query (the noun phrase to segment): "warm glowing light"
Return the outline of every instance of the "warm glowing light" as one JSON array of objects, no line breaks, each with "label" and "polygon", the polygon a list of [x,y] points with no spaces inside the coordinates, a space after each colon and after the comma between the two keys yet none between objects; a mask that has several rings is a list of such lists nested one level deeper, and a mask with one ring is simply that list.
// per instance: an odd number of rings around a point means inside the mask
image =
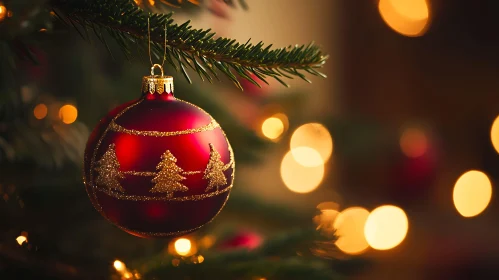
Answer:
[{"label": "warm glowing light", "polygon": [[322,165],[311,167],[307,167],[302,165],[297,162],[290,151],[284,156],[282,161],[280,170],[282,179],[284,183],[288,189],[294,192],[301,193],[306,193],[310,192],[314,190],[318,187],[322,180],[324,176],[324,166]]},{"label": "warm glowing light", "polygon": [[291,138],[290,143],[291,150],[293,151],[293,156],[299,160],[299,155],[295,153],[295,148],[302,147],[308,147],[313,149],[317,151],[322,158],[322,162],[326,162],[330,157],[332,153],[333,149],[333,141],[331,135],[327,129],[322,124],[316,123],[308,123],[297,128],[294,132]]},{"label": "warm glowing light", "polygon": [[123,277],[126,279],[130,279],[134,276],[129,272],[128,271],[123,273]]},{"label": "warm glowing light", "polygon": [[336,244],[339,249],[348,254],[359,254],[365,251],[369,246],[365,238],[364,229],[366,221],[369,215],[369,211],[360,207],[352,207],[344,210],[338,214],[334,223],[334,227],[336,230],[336,234],[338,237]]},{"label": "warm glowing light", "polygon": [[46,117],[48,112],[48,109],[46,105],[42,103],[35,106],[34,110],[34,114],[35,118],[40,120]]},{"label": "warm glowing light", "polygon": [[174,244],[175,249],[177,253],[178,254],[182,256],[186,256],[190,253],[191,247],[191,242],[189,239],[183,238],[179,238],[181,239],[176,240]]},{"label": "warm glowing light", "polygon": [[201,255],[200,254],[197,258],[198,263],[202,263],[204,261],[204,257]]},{"label": "warm glowing light", "polygon": [[321,156],[315,149],[309,147],[301,146],[303,147],[292,148],[291,152],[293,156],[296,161],[297,162],[303,166],[307,167],[311,167],[320,166],[324,164],[324,162]]},{"label": "warm glowing light", "polygon": [[61,107],[59,111],[59,117],[62,121],[63,122],[67,124],[70,124],[76,121],[78,113],[77,109],[75,106],[71,105],[68,104]]},{"label": "warm glowing light", "polygon": [[424,34],[428,26],[429,20],[429,8],[426,0],[380,0],[378,6],[379,11],[381,16],[387,25],[395,31],[403,35],[413,37],[420,36]]},{"label": "warm glowing light", "polygon": [[114,268],[118,271],[121,272],[125,270],[126,268],[125,264],[119,260],[115,260],[113,264]]},{"label": "warm glowing light", "polygon": [[213,246],[215,244],[216,240],[215,236],[211,235],[207,235],[205,236],[199,240],[198,245],[201,247],[205,248],[209,248]]},{"label": "warm glowing light", "polygon": [[316,208],[320,210],[338,210],[339,208],[339,204],[331,201],[325,201],[327,202],[322,202],[318,204]]},{"label": "warm glowing light", "polygon": [[489,203],[492,195],[492,186],[490,181],[486,174],[477,170],[473,170],[465,173],[459,177],[454,187],[453,194],[453,199],[455,207],[460,214],[465,217],[472,217],[478,215],[485,210]]},{"label": "warm glowing light", "polygon": [[276,117],[271,117],[267,119],[262,123],[262,131],[263,135],[269,139],[274,140],[278,139],[282,134],[284,131],[284,124],[281,119],[280,119]]},{"label": "warm glowing light", "polygon": [[148,0],[149,4],[152,6],[156,5],[155,4],[155,0]]},{"label": "warm glowing light", "polygon": [[416,158],[421,156],[425,154],[428,148],[428,142],[427,138],[425,134],[422,130],[415,128],[407,128],[402,134],[400,141],[400,146],[402,151],[407,157]]},{"label": "warm glowing light", "polygon": [[2,21],[7,15],[8,14],[7,9],[5,6],[1,5],[0,6],[0,21]]},{"label": "warm glowing light", "polygon": [[142,0],[134,0],[135,3],[140,6],[142,4]]},{"label": "warm glowing light", "polygon": [[497,116],[492,125],[490,134],[491,138],[491,141],[493,146],[497,153],[498,152],[499,154],[499,116]]},{"label": "warm glowing light", "polygon": [[386,250],[391,249],[399,245],[406,237],[408,230],[408,220],[406,214],[401,208],[391,205],[384,205],[373,210],[369,215],[365,224],[364,232],[366,240],[371,247],[378,250]]},{"label": "warm glowing light", "polygon": [[27,242],[27,238],[26,237],[21,235],[22,236],[18,236],[16,239],[16,241],[17,241],[19,245],[21,245],[25,242]]},{"label": "warm glowing light", "polygon": [[320,214],[314,216],[313,221],[316,225],[316,230],[320,231],[323,235],[329,235],[334,236],[335,234],[335,229],[333,225],[338,216],[339,212],[337,210],[329,209],[322,209],[324,210],[320,210]]}]

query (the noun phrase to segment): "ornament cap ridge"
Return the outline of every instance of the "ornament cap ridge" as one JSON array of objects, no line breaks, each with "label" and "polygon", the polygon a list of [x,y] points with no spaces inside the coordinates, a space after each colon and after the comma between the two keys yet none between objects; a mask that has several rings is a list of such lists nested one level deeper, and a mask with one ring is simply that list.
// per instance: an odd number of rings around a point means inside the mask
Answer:
[{"label": "ornament cap ridge", "polygon": [[[168,94],[173,94],[174,89],[173,78],[172,76],[165,76],[162,66],[158,64],[154,64],[151,68],[151,76],[144,76],[142,82],[142,93],[145,94],[150,93],[148,94],[153,94],[156,92],[159,94],[167,93]],[[155,75],[154,71],[155,68],[159,68],[161,72],[161,75]]]}]

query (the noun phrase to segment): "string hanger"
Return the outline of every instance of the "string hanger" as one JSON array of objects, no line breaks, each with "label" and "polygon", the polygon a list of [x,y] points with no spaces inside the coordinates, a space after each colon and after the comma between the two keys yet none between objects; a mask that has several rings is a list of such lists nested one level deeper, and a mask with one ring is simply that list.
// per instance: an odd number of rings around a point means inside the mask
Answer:
[{"label": "string hanger", "polygon": [[166,58],[167,29],[167,25],[165,21],[164,30],[164,50],[163,59],[161,65],[157,64],[154,64],[152,60],[151,49],[151,36],[150,19],[148,16],[147,20],[148,24],[148,49],[151,66],[151,75],[154,75],[154,71],[155,67],[156,67],[160,68],[162,77],[164,75],[163,68]]}]

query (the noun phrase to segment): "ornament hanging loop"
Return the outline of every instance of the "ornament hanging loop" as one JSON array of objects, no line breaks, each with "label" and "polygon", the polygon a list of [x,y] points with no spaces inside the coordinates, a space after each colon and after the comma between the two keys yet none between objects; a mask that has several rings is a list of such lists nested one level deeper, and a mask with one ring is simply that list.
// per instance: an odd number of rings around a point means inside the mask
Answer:
[{"label": "ornament hanging loop", "polygon": [[160,69],[161,73],[161,77],[165,76],[164,75],[164,73],[163,66],[158,64],[153,64],[151,68],[151,76],[155,76],[155,69],[158,68]]},{"label": "ornament hanging loop", "polygon": [[150,62],[152,66],[151,71],[151,75],[154,75],[154,68],[155,66],[159,66],[161,70],[161,76],[164,76],[163,71],[163,67],[166,59],[167,39],[167,30],[166,26],[167,26],[165,21],[164,32],[164,51],[163,55],[162,64],[161,65],[157,64],[153,64],[151,52],[151,35],[150,20],[149,16],[147,20],[148,22],[148,50],[149,54]]}]

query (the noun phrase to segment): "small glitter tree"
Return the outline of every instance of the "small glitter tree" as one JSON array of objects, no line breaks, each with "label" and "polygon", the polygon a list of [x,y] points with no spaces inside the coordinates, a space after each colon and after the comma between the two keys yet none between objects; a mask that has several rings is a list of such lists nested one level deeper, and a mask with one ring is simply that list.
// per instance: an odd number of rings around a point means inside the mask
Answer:
[{"label": "small glitter tree", "polygon": [[189,189],[179,182],[185,179],[180,173],[184,171],[176,163],[177,160],[168,149],[161,157],[161,161],[156,168],[158,171],[157,175],[151,180],[156,185],[149,191],[155,193],[165,193],[167,197],[171,197],[175,191],[186,191]]},{"label": "small glitter tree", "polygon": [[210,156],[209,161],[205,170],[204,173],[203,179],[209,179],[208,187],[206,189],[206,193],[215,187],[218,192],[218,187],[225,185],[227,182],[226,178],[223,172],[224,170],[224,164],[221,160],[220,154],[215,150],[214,146],[210,142]]},{"label": "small glitter tree", "polygon": [[121,192],[125,192],[119,181],[120,179],[124,179],[124,175],[120,171],[120,164],[118,160],[116,154],[115,145],[113,142],[108,148],[108,149],[98,162],[96,162],[97,166],[95,169],[98,173],[96,180],[96,185],[102,187],[107,188],[110,190],[115,190]]}]

